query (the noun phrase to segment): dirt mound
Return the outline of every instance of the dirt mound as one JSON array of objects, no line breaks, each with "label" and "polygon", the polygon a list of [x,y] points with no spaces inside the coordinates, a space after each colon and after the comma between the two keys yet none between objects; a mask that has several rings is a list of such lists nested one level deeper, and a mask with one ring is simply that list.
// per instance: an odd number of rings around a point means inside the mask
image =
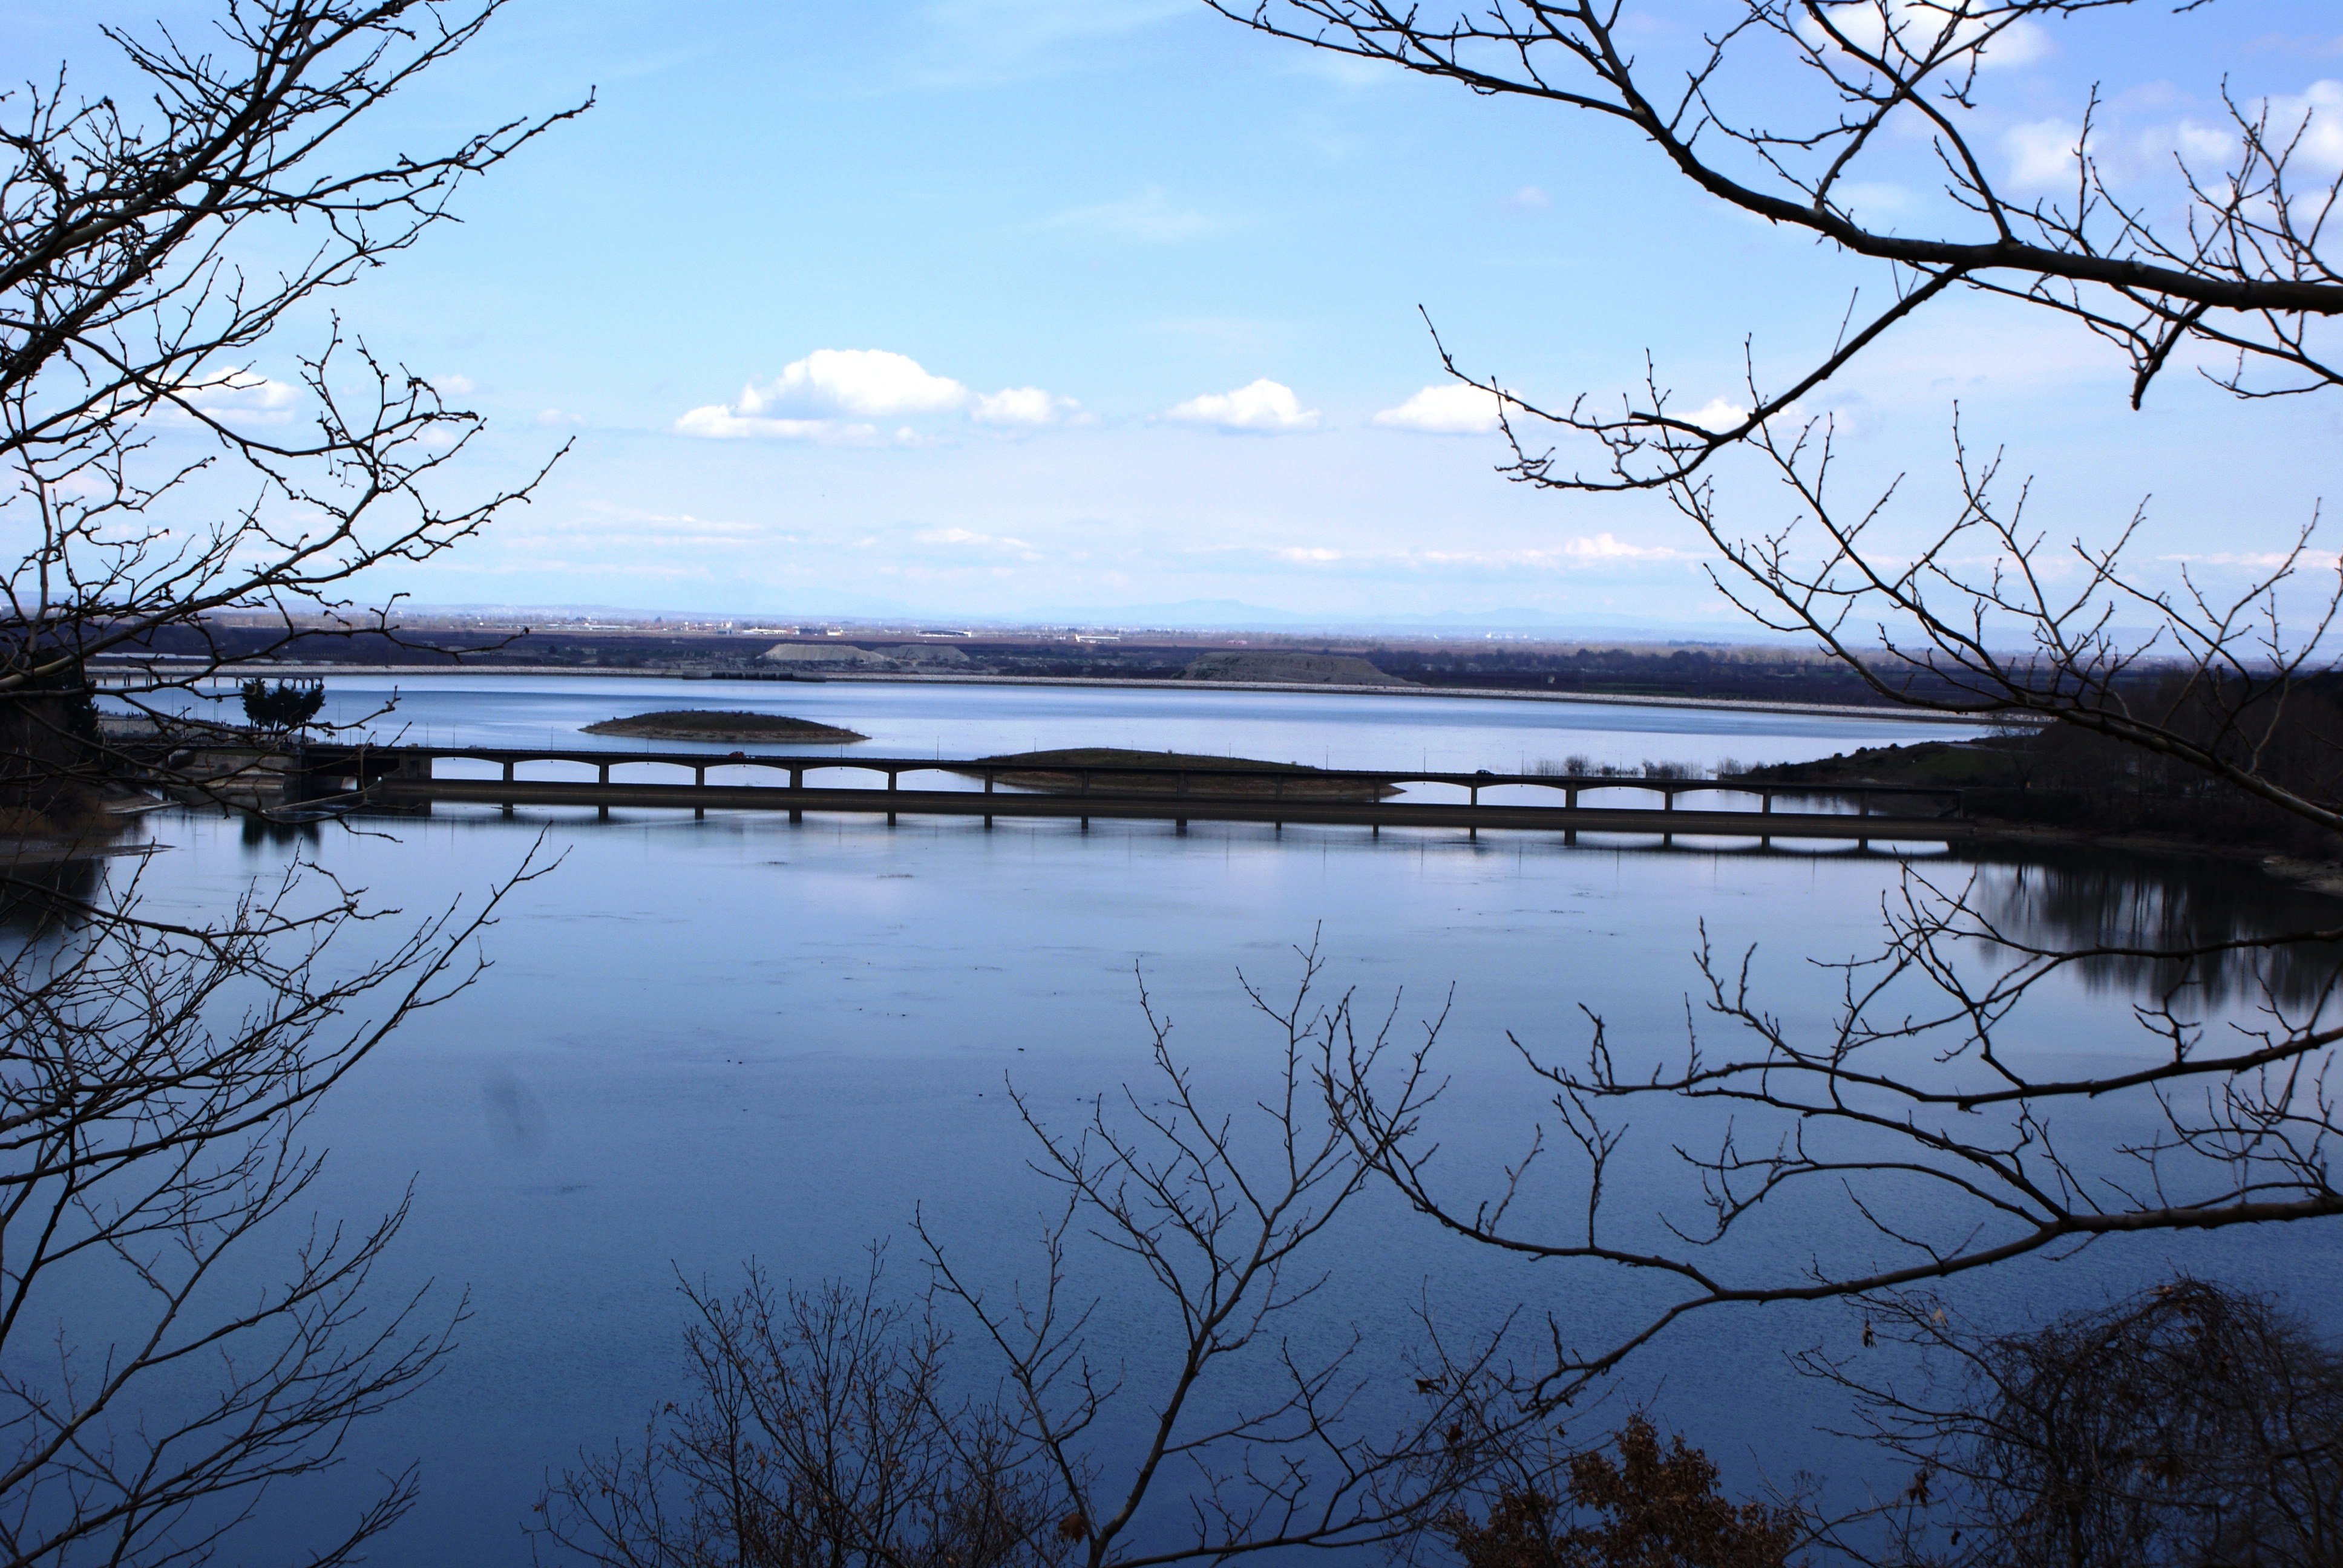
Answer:
[{"label": "dirt mound", "polygon": [[998,784],[1054,795],[1084,792],[1084,769],[1089,769],[1087,794],[1167,796],[1177,792],[1202,799],[1286,799],[1297,800],[1373,800],[1399,793],[1396,789],[1367,780],[1347,779],[1304,765],[1223,757],[1103,748],[1083,748],[1011,754],[981,759],[996,765],[1017,764],[1016,770],[998,773]]},{"label": "dirt mound", "polygon": [[584,727],[584,733],[642,739],[711,742],[761,742],[769,743],[854,742],[870,739],[858,731],[789,717],[760,713],[701,710],[667,710],[616,719]]}]

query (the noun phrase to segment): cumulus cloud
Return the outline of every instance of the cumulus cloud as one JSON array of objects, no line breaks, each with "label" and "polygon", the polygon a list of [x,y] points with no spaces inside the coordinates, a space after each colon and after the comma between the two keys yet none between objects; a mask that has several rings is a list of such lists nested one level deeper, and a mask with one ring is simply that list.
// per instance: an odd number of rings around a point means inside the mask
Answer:
[{"label": "cumulus cloud", "polygon": [[[2206,126],[2185,118],[2171,129],[2169,139],[2174,149],[2187,162],[2196,165],[2227,159],[2237,146],[2237,136],[2224,127]],[[2343,136],[2343,119],[2338,119],[2332,127],[2338,136]]]},{"label": "cumulus cloud", "polygon": [[1690,422],[1714,432],[1723,432],[1735,428],[1747,419],[1752,410],[1719,396],[1686,417]]},{"label": "cumulus cloud", "polygon": [[477,384],[471,377],[458,374],[444,374],[425,377],[427,382],[439,396],[467,397],[477,389]]},{"label": "cumulus cloud", "polygon": [[1167,411],[1164,417],[1180,422],[1211,426],[1231,430],[1269,433],[1305,430],[1315,427],[1320,417],[1318,411],[1302,409],[1291,387],[1264,377],[1226,393],[1202,395],[1185,401]]},{"label": "cumulus cloud", "polygon": [[2314,83],[2302,95],[2276,96],[2264,100],[2269,116],[2269,139],[2280,146],[2299,129],[2296,156],[2328,171],[2343,170],[2343,81],[2323,79]]},{"label": "cumulus cloud", "polygon": [[960,415],[988,425],[1032,427],[1055,423],[1079,408],[1075,401],[1032,387],[1007,388],[994,394],[978,394],[956,379],[934,374],[908,356],[875,349],[820,349],[789,364],[771,381],[747,384],[735,402],[693,407],[677,419],[673,427],[678,434],[709,438],[778,438],[856,445],[888,439],[910,445],[923,438],[916,427],[900,426],[885,437],[873,421]]},{"label": "cumulus cloud", "polygon": [[1051,424],[1078,411],[1080,406],[1075,399],[1051,394],[1036,387],[1025,387],[977,397],[971,410],[971,417],[980,423],[1003,426],[1039,427]]},{"label": "cumulus cloud", "polygon": [[2002,136],[2003,148],[2008,157],[2011,181],[2021,187],[2037,189],[2073,182],[2084,137],[2081,126],[2064,119],[2052,118],[2013,125]]},{"label": "cumulus cloud", "polygon": [[1493,393],[1474,386],[1453,383],[1423,387],[1397,407],[1378,412],[1373,418],[1373,425],[1433,434],[1481,434],[1496,430],[1500,425],[1500,401]]},{"label": "cumulus cloud", "polygon": [[[2239,151],[2239,136],[2232,126],[2184,117],[2123,124],[2111,117],[2096,126],[2086,141],[2080,126],[2059,117],[2020,123],[2004,132],[2001,140],[2013,186],[2038,190],[2071,187],[2077,178],[2078,149],[2090,159],[2097,176],[2113,185],[2171,177],[2177,162],[2200,175],[2230,163]],[[2329,174],[2343,170],[2343,82],[2320,81],[2299,95],[2265,98],[2247,106],[2249,116],[2267,116],[2267,140],[2273,146],[2285,146],[2298,135],[2290,160]]]},{"label": "cumulus cloud", "polygon": [[969,389],[952,378],[932,375],[910,357],[881,350],[822,348],[785,367],[779,377],[761,387],[752,383],[744,388],[735,412],[745,416],[891,417],[949,411],[964,406],[971,397]]},{"label": "cumulus cloud", "polygon": [[1537,210],[1552,206],[1552,198],[1536,185],[1525,185],[1518,189],[1508,200],[1508,205],[1525,210]]},{"label": "cumulus cloud", "polygon": [[1981,48],[1978,58],[1981,68],[2021,68],[2040,63],[2056,54],[2056,45],[2047,29],[2030,20],[2017,20],[2004,28]]},{"label": "cumulus cloud", "polygon": [[244,424],[275,425],[287,423],[294,417],[293,406],[300,397],[302,387],[242,369],[201,375],[180,384],[176,390],[183,404],[216,419]]},{"label": "cumulus cloud", "polygon": [[275,411],[289,407],[299,397],[299,387],[250,371],[237,370],[202,377],[182,385],[183,398],[192,406],[208,410]]},{"label": "cumulus cloud", "polygon": [[1563,553],[1574,561],[1582,564],[1600,564],[1665,561],[1687,558],[1684,553],[1670,548],[1638,546],[1622,541],[1607,531],[1590,537],[1580,537],[1568,541],[1563,548]]},{"label": "cumulus cloud", "polygon": [[[1916,58],[1937,56],[1940,46],[1949,44],[1951,51],[1974,49],[1980,69],[2020,68],[2043,62],[2056,52],[2048,31],[2032,20],[2019,19],[1996,25],[1987,19],[1955,16],[1944,0],[1892,0],[1883,6],[1875,0],[1843,1],[1826,6],[1830,25],[1853,45],[1869,55],[1898,53]],[[1817,46],[1836,49],[1829,33],[1808,14],[1801,18],[1800,32]]]}]

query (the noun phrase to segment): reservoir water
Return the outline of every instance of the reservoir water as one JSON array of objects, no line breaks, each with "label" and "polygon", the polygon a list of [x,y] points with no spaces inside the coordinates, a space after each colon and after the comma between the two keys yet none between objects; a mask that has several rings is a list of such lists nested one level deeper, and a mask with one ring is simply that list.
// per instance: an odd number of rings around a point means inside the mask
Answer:
[{"label": "reservoir water", "polygon": [[[412,1021],[327,1101],[311,1132],[333,1155],[313,1202],[328,1219],[365,1221],[414,1194],[384,1292],[429,1280],[445,1309],[469,1294],[459,1349],[438,1381],[357,1432],[341,1473],[270,1506],[269,1529],[295,1540],[384,1471],[421,1460],[423,1500],[375,1560],[457,1565],[527,1563],[523,1527],[548,1473],[627,1436],[680,1386],[679,1278],[729,1282],[747,1258],[798,1282],[859,1272],[874,1241],[903,1289],[923,1282],[911,1219],[1003,1284],[1033,1276],[1049,1192],[1033,1176],[1011,1085],[1048,1121],[1072,1126],[1100,1096],[1151,1095],[1141,979],[1206,1096],[1242,1112],[1264,1088],[1278,1042],[1248,1010],[1238,979],[1290,990],[1299,946],[1318,945],[1328,997],[1348,990],[1404,1040],[1443,1008],[1438,1127],[1459,1191],[1489,1179],[1549,1113],[1519,1054],[1583,1051],[1592,1010],[1622,1059],[1656,1060],[1683,1048],[1702,930],[1720,954],[1756,949],[1751,976],[1788,1030],[1826,1030],[1839,992],[1830,962],[1872,950],[1904,863],[1879,854],[1559,843],[1547,836],[1268,827],[934,822],[618,812],[615,820],[524,809],[279,833],[193,812],[150,818],[142,889],[153,910],[214,910],[300,856],[412,917],[480,893],[542,843],[558,869],[517,891],[482,948],[491,966],[471,990]],[[853,727],[887,754],[953,756],[1069,745],[1136,746],[1338,766],[1523,769],[1542,761],[1762,763],[1961,732],[1886,719],[1455,699],[836,683],[798,686],[471,677],[405,680],[391,729],[429,743],[578,744],[581,724],[656,707],[758,708]],[[1845,1308],[1708,1313],[1633,1360],[1589,1437],[1640,1402],[1711,1452],[1736,1487],[1807,1468],[1855,1487],[1876,1460],[1822,1432],[1839,1407],[1785,1365],[1785,1352],[1852,1332]],[[1597,1339],[1628,1325],[1651,1292],[1612,1277],[1544,1270],[1452,1241],[1377,1191],[1332,1241],[1322,1332],[1361,1328],[1383,1382],[1396,1387],[1418,1304],[1452,1324],[1488,1323],[1518,1303]],[[1911,865],[2045,932],[2269,925],[2332,910],[2225,863],[2110,856],[1960,859],[1915,845]],[[2008,1321],[2137,1288],[2186,1265],[2329,1312],[2343,1227],[2111,1244],[2002,1271],[1967,1292],[1973,1311]],[[2013,1025],[2013,1046],[2093,1069],[2152,1050],[2130,1020],[2149,975],[2105,967],[2057,980]],[[1692,1218],[1698,1203],[1657,1124],[1637,1127],[1615,1180],[1622,1216]],[[1143,1302],[1109,1295],[1093,1342],[1140,1393],[1158,1375],[1159,1324]],[[1775,1265],[1839,1243],[1785,1222],[1730,1262]],[[2240,975],[2200,999],[2208,1019],[2250,1019],[2256,993]],[[355,719],[388,692],[335,679],[336,714]],[[2137,1130],[2103,1121],[2072,1131],[2102,1143]]]}]

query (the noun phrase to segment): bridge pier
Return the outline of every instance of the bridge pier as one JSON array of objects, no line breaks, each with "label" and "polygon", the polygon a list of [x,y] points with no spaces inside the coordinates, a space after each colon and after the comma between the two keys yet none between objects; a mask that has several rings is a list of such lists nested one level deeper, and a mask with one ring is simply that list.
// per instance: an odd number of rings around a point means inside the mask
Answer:
[{"label": "bridge pier", "polygon": [[[508,787],[515,783],[517,762],[508,759],[503,765],[503,780]],[[502,803],[500,814],[504,817],[510,818],[516,814],[516,806],[509,797]]]},{"label": "bridge pier", "polygon": [[[790,789],[794,791],[801,791],[803,788],[803,769],[791,769],[790,773]],[[802,809],[793,806],[789,814],[789,820],[793,825],[802,824],[803,820]]]},{"label": "bridge pier", "polygon": [[[695,768],[694,788],[704,791],[706,785],[706,767]],[[705,820],[705,806],[694,805],[694,820]]]},{"label": "bridge pier", "polygon": [[[604,763],[598,767],[598,783],[606,788],[609,782],[609,764]],[[607,822],[610,819],[609,808],[605,804],[598,808],[598,821]]]}]

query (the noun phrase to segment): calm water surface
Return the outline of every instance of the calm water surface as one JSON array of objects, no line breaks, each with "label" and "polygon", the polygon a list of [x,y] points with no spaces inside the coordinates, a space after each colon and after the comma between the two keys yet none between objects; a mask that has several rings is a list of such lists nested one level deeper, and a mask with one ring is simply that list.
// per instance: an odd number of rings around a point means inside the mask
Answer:
[{"label": "calm water surface", "polygon": [[[749,1255],[799,1282],[858,1270],[872,1240],[891,1237],[890,1273],[916,1286],[913,1213],[1001,1283],[1031,1276],[1046,1192],[1031,1176],[1006,1082],[1067,1123],[1096,1095],[1148,1084],[1138,970],[1209,1094],[1237,1109],[1260,1091],[1278,1042],[1246,1014],[1236,977],[1289,986],[1297,943],[1320,942],[1331,985],[1412,1023],[1450,1006],[1441,1060],[1453,1082],[1442,1125],[1461,1188],[1517,1151],[1541,1105],[1506,1036],[1554,1053],[1584,1047],[1582,1003],[1604,1014],[1623,1057],[1680,1047],[1701,921],[1722,950],[1758,944],[1755,977],[1793,1028],[1827,1020],[1833,982],[1809,964],[1868,950],[1898,865],[1880,857],[1564,847],[1539,836],[1222,827],[1116,826],[815,819],[528,813],[457,815],[286,838],[192,814],[156,819],[146,888],[159,905],[213,909],[299,852],[409,912],[477,896],[543,836],[560,869],[520,890],[486,945],[494,966],[478,987],[406,1030],[330,1101],[317,1136],[335,1151],[319,1202],[330,1216],[370,1217],[415,1188],[396,1269],[472,1302],[460,1352],[440,1382],[364,1430],[341,1483],[423,1456],[425,1500],[378,1560],[466,1565],[526,1562],[520,1526],[548,1471],[628,1432],[678,1385],[679,1277],[727,1279]],[[1111,743],[1351,766],[1518,767],[1540,759],[1771,761],[1942,733],[1885,721],[1509,702],[1232,693],[451,678],[403,683],[400,716],[417,740],[570,744],[580,723],[660,706],[753,707],[852,726],[898,754]],[[1812,1431],[1835,1407],[1784,1369],[1782,1352],[1849,1331],[1841,1312],[1720,1314],[1655,1346],[1622,1386],[1712,1450],[1737,1485],[1808,1466],[1853,1479],[1867,1461]],[[1421,1300],[1454,1322],[1485,1322],[1521,1301],[1600,1335],[1627,1321],[1640,1298],[1619,1282],[1545,1273],[1447,1243],[1377,1195],[1337,1240],[1326,1324],[1360,1323],[1389,1367]],[[2058,865],[1966,867],[1936,855],[1932,874],[1980,877],[2006,909],[2050,930],[2272,921],[2298,912],[2285,896],[2225,869],[2087,858]],[[1975,1293],[1978,1310],[2015,1316],[2133,1288],[2181,1261],[2317,1304],[2335,1281],[2343,1238],[2334,1228],[2115,1248],[2008,1271]],[[2023,1020],[2024,1041],[2086,1067],[2118,1059],[2142,976],[2102,970],[2055,987]],[[1686,1204],[1654,1126],[1623,1167],[1623,1215]],[[1101,1317],[1100,1352],[1146,1382],[1157,1323],[1121,1296]],[[1780,1231],[1757,1240],[1795,1256],[1826,1241]],[[345,713],[378,695],[335,682]],[[323,1496],[275,1516],[289,1534]]]},{"label": "calm water surface", "polygon": [[[1070,746],[1122,746],[1349,768],[1521,770],[1581,755],[1596,764],[1635,765],[1646,760],[1711,765],[1723,757],[1760,764],[1829,754],[1850,748],[1969,734],[1962,728],[1896,719],[1500,699],[1147,689],[975,686],[848,681],[777,683],[479,675],[331,678],[326,720],[365,725],[376,736],[417,743],[642,749],[644,741],[581,734],[584,725],[640,712],[686,708],[786,714],[853,729],[871,739],[843,749],[877,755],[962,757]],[[241,719],[233,699],[206,709]],[[659,749],[693,749],[689,744],[659,742]]]}]

